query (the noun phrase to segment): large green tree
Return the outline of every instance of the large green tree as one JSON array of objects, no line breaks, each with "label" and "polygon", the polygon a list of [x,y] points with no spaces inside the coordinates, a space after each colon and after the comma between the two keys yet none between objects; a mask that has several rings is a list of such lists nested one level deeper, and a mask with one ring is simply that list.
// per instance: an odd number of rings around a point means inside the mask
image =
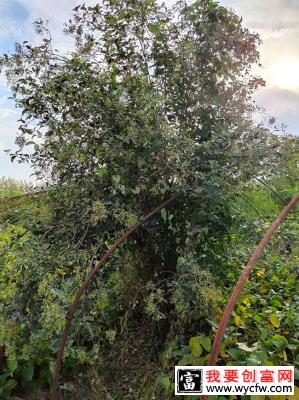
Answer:
[{"label": "large green tree", "polygon": [[[16,53],[2,56],[1,65],[6,72],[16,106],[21,110],[20,125],[16,141],[20,148],[11,157],[23,162],[30,161],[37,176],[50,187],[48,206],[50,210],[42,237],[34,239],[28,262],[27,275],[18,281],[24,292],[27,284],[29,294],[26,298],[32,321],[29,330],[34,331],[40,324],[50,330],[51,324],[57,334],[63,325],[63,315],[58,318],[58,303],[64,310],[73,297],[71,290],[87,272],[80,267],[92,250],[97,258],[117,236],[161,202],[176,193],[182,193],[169,208],[143,226],[117,254],[108,267],[113,276],[102,274],[91,302],[85,305],[85,316],[96,315],[99,329],[93,333],[94,337],[105,329],[118,329],[118,317],[122,321],[121,332],[131,318],[152,318],[154,327],[162,332],[158,340],[181,330],[192,320],[189,330],[201,328],[201,318],[211,313],[210,306],[215,296],[211,272],[215,279],[224,277],[224,249],[231,218],[228,203],[231,194],[236,192],[239,183],[256,176],[265,178],[278,170],[284,141],[252,118],[255,107],[252,97],[255,90],[264,84],[263,80],[252,75],[252,67],[259,62],[259,37],[243,27],[240,18],[232,12],[210,0],[199,0],[189,5],[180,0],[172,9],[151,0],[104,0],[94,7],[81,6],[75,7],[73,19],[66,24],[65,33],[75,40],[72,50],[65,54],[54,49],[50,33],[41,20],[36,22],[36,30],[41,36],[40,44],[34,47],[27,42],[16,46]],[[85,326],[77,329],[87,342],[92,340]],[[75,263],[77,249],[84,252]],[[41,301],[41,294],[50,300]],[[22,304],[23,313],[27,306]]]},{"label": "large green tree", "polygon": [[[36,25],[37,31],[43,35],[41,45],[33,47],[26,42],[17,46],[15,55],[3,55],[2,63],[7,72],[16,104],[22,111],[17,142],[20,148],[12,157],[33,162],[37,177],[46,177],[54,184],[67,187],[67,204],[72,196],[72,207],[67,207],[67,217],[81,223],[93,199],[103,200],[110,215],[109,224],[113,224],[112,214],[118,204],[139,217],[154,203],[172,191],[189,190],[185,212],[209,216],[213,207],[216,213],[224,207],[222,178],[238,179],[244,170],[259,173],[269,172],[269,160],[274,153],[271,149],[280,143],[264,127],[255,125],[250,118],[253,110],[252,94],[257,87],[264,84],[262,80],[251,75],[251,68],[259,59],[257,48],[260,38],[242,27],[240,18],[212,1],[196,1],[192,6],[180,1],[173,9],[167,9],[151,0],[143,1],[105,1],[94,7],[76,7],[74,17],[66,26],[66,33],[75,39],[75,48],[67,54],[61,54],[52,47],[51,36],[40,20]],[[114,228],[102,223],[103,231]],[[27,150],[34,144],[34,153]],[[181,220],[185,221],[189,218],[185,214]]]}]

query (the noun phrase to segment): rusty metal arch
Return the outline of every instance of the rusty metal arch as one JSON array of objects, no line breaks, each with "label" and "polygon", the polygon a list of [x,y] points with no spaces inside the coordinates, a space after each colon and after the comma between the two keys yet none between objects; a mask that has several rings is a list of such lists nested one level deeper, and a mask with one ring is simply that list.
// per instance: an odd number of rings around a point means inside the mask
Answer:
[{"label": "rusty metal arch", "polygon": [[[241,275],[231,295],[227,305],[224,311],[216,333],[208,363],[209,366],[213,366],[216,365],[217,360],[223,336],[230,317],[242,290],[247,282],[249,275],[255,265],[261,256],[276,229],[280,226],[287,216],[292,210],[296,205],[299,200],[299,196],[294,196],[287,206],[284,208],[266,232],[261,240],[252,254]],[[201,396],[201,400],[206,400],[208,396]]]}]

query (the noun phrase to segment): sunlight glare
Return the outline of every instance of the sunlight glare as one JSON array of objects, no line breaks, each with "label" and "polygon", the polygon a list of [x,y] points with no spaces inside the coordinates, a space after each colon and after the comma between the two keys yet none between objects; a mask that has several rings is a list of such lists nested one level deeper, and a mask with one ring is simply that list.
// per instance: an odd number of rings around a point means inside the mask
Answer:
[{"label": "sunlight glare", "polygon": [[273,66],[273,79],[276,85],[282,88],[290,90],[294,90],[299,89],[299,61],[295,59],[283,59]]}]

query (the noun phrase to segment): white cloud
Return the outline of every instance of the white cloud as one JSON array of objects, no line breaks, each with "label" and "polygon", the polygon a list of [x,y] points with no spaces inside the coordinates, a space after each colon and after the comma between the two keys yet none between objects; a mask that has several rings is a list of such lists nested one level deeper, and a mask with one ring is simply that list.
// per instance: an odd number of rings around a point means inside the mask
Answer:
[{"label": "white cloud", "polygon": [[[299,60],[299,54],[298,40],[299,34],[299,0],[220,0],[221,4],[231,7],[240,15],[242,15],[244,23],[250,30],[259,33],[263,42],[260,49],[262,68],[256,68],[254,72],[266,79],[267,87],[260,90],[255,97],[260,105],[264,106],[268,113],[278,117],[279,121],[286,123],[289,127],[289,132],[299,134],[299,120],[298,116],[299,102],[299,95],[295,83],[292,90],[283,90],[278,87],[286,78],[282,75],[281,79],[274,73],[278,64],[287,64],[286,60]],[[288,74],[288,71],[281,69],[281,74]]]},{"label": "white cloud", "polygon": [[249,27],[257,30],[262,29],[266,26],[274,30],[289,27],[297,28],[298,21],[299,3],[297,0],[293,1],[283,0],[252,0],[248,1],[244,0],[222,0],[221,4],[231,7],[236,10],[239,14],[243,16],[245,22]]},{"label": "white cloud", "polygon": [[0,143],[2,148],[6,148],[11,147],[14,143],[15,134],[17,129],[18,123],[17,125],[18,114],[15,110],[6,108],[2,106],[0,109],[1,114],[0,133]]},{"label": "white cloud", "polygon": [[293,91],[276,88],[267,88],[263,90],[256,93],[256,97],[257,101],[262,104],[265,103],[269,104],[271,106],[271,110],[277,115],[281,115],[285,116],[290,115],[294,117],[298,114],[299,106],[299,93],[294,93]]},{"label": "white cloud", "polygon": [[18,114],[15,110],[7,108],[0,106],[0,168],[0,177],[5,176],[13,176],[18,179],[32,180],[32,177],[30,177],[32,171],[28,165],[19,164],[15,162],[11,163],[9,155],[4,150],[15,148],[14,141],[17,129],[17,122]]},{"label": "white cloud", "polygon": [[15,33],[18,29],[19,27],[16,21],[14,21],[9,18],[1,18],[0,33],[0,40],[2,40],[6,38],[10,35],[15,35]]},{"label": "white cloud", "polygon": [[[6,42],[11,48],[14,42],[26,40],[33,42],[37,41],[35,33],[32,24],[37,18],[41,18],[45,20],[49,20],[49,27],[52,34],[55,47],[64,50],[70,49],[70,44],[63,34],[63,25],[66,20],[70,18],[72,14],[72,9],[81,1],[58,0],[60,1],[18,0],[19,5],[28,12],[28,17],[21,22],[13,18],[13,15],[6,16],[5,11],[7,11],[11,0],[0,0],[0,42]],[[17,120],[19,116],[18,112],[14,109],[12,104],[7,102],[8,92],[5,78],[2,73],[0,76],[0,90],[1,94],[0,100],[0,176],[14,176],[20,179],[29,179],[32,172],[29,167],[15,163],[11,164],[9,156],[3,150],[15,147],[14,142],[16,135],[18,125]],[[1,95],[6,92],[7,96]]]}]

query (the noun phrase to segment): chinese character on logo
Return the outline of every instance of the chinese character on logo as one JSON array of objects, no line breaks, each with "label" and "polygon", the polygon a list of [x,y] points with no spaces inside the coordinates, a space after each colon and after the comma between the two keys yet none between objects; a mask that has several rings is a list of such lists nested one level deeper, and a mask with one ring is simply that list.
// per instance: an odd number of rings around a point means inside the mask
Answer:
[{"label": "chinese character on logo", "polygon": [[282,382],[283,381],[288,382],[292,382],[292,370],[278,370],[278,382]]},{"label": "chinese character on logo", "polygon": [[207,382],[211,383],[214,382],[220,383],[220,372],[218,370],[212,369],[214,370],[210,370],[206,371],[206,378]]},{"label": "chinese character on logo", "polygon": [[195,369],[189,368],[191,369],[178,369],[177,372],[177,392],[180,393],[190,393],[194,394],[201,393],[202,389],[202,370],[200,369]]},{"label": "chinese character on logo", "polygon": [[252,382],[256,382],[256,371],[254,370],[251,371],[246,369],[242,374],[243,378],[243,382],[247,383]]},{"label": "chinese character on logo", "polygon": [[274,372],[275,371],[269,370],[263,370],[265,371],[260,371],[261,377],[261,382],[265,383],[268,382],[274,382],[273,376]]},{"label": "chinese character on logo", "polygon": [[238,370],[230,369],[228,370],[224,370],[224,382],[238,382]]}]

